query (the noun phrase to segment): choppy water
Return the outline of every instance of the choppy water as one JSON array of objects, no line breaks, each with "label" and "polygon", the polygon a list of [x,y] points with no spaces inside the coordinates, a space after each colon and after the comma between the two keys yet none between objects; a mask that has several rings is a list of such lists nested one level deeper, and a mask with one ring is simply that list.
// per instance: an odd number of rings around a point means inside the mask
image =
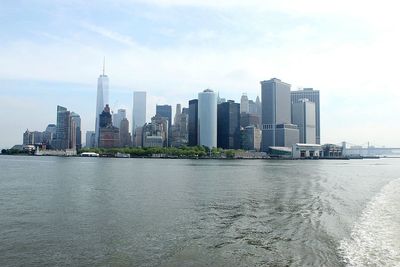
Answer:
[{"label": "choppy water", "polygon": [[400,266],[400,159],[337,161],[173,160],[64,158],[52,157],[16,157],[0,156],[0,266],[236,266]]}]

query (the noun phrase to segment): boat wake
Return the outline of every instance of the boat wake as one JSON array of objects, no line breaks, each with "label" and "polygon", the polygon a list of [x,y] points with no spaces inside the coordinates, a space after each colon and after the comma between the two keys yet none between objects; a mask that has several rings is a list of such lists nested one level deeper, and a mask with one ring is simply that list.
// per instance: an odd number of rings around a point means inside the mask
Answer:
[{"label": "boat wake", "polygon": [[359,220],[354,226],[351,233],[350,238],[345,239],[340,242],[339,249],[341,255],[348,266],[400,266],[400,179],[397,179],[384,186],[380,193],[372,199],[364,210]]}]

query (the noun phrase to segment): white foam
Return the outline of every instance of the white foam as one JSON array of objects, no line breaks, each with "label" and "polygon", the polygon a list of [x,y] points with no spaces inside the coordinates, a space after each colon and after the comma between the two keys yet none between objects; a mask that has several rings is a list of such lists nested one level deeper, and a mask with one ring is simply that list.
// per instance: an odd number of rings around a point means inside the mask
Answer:
[{"label": "white foam", "polygon": [[400,179],[397,179],[384,186],[380,193],[372,199],[364,210],[358,222],[354,226],[351,233],[350,238],[342,240],[340,243],[339,250],[346,263],[350,266],[400,266]]}]

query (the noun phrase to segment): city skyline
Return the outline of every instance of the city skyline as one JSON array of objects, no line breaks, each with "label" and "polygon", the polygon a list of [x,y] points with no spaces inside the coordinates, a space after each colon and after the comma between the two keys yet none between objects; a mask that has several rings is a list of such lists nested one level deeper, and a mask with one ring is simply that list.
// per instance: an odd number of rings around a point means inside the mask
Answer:
[{"label": "city skyline", "polygon": [[[1,44],[0,89],[0,105],[13,116],[4,116],[5,131],[0,134],[0,147],[10,147],[19,142],[22,131],[45,129],[47,124],[57,122],[53,111],[56,104],[68,107],[82,116],[82,132],[93,130],[96,88],[96,78],[101,74],[103,56],[107,58],[107,74],[110,78],[110,106],[115,112],[121,108],[127,110],[127,119],[131,118],[132,91],[147,91],[148,97],[147,122],[154,115],[156,104],[170,104],[174,110],[177,103],[187,108],[187,100],[195,98],[198,92],[206,88],[219,92],[221,97],[239,102],[242,93],[247,93],[250,100],[260,96],[259,81],[275,76],[293,85],[292,89],[311,87],[321,92],[321,143],[337,143],[344,141],[360,145],[370,142],[379,146],[400,146],[399,127],[395,123],[398,111],[397,100],[400,96],[395,75],[396,63],[400,57],[396,48],[400,42],[395,34],[397,21],[391,1],[365,3],[358,1],[350,3],[339,1],[327,7],[316,1],[307,1],[307,9],[298,4],[249,1],[244,4],[237,1],[215,3],[191,0],[187,1],[151,1],[147,3],[139,1],[95,4],[77,2],[56,4],[49,1],[40,1],[37,5],[4,3],[4,23],[0,28],[0,34],[5,41]],[[362,3],[364,14],[350,14],[345,11]],[[254,18],[250,23],[243,19],[243,13]],[[102,9],[111,15],[103,20]],[[29,30],[24,26],[29,22]]]}]

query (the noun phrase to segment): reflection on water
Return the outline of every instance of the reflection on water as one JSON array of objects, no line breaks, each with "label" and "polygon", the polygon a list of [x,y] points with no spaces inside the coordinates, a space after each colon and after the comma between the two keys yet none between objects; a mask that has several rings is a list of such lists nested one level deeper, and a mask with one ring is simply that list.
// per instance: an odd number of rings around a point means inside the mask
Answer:
[{"label": "reflection on water", "polygon": [[398,198],[400,167],[399,160],[343,161],[184,160],[140,159],[93,159],[45,157],[13,157],[1,156],[0,161],[0,266],[31,265],[56,265],[181,266],[246,266],[253,265],[298,266],[311,265],[318,266],[363,265],[367,263],[388,264],[399,264],[399,211],[400,203]]}]

